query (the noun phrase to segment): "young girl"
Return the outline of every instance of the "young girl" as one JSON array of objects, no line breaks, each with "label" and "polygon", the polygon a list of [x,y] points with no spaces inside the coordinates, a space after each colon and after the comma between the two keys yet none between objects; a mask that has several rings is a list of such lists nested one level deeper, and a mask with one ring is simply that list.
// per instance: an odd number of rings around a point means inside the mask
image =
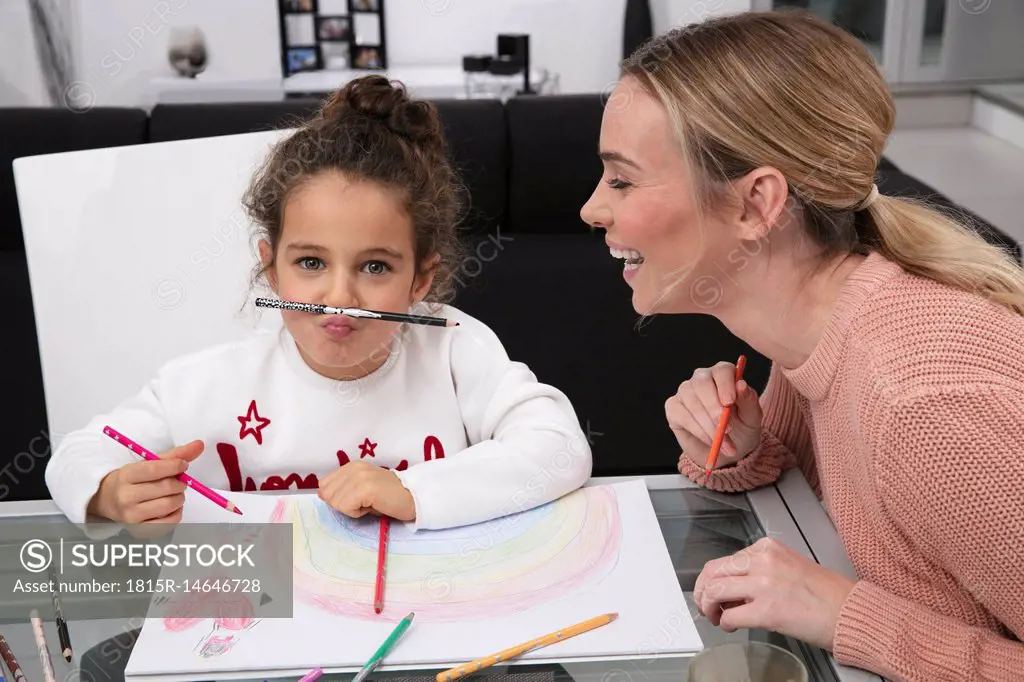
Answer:
[{"label": "young girl", "polygon": [[[246,193],[244,204],[260,230],[258,275],[281,300],[441,316],[460,323],[452,329],[283,310],[281,333],[261,333],[170,361],[138,394],[65,437],[49,462],[45,476],[53,499],[73,523],[96,517],[127,523],[179,521],[186,487],[175,477],[185,471],[210,487],[238,491],[313,488],[332,508],[354,517],[374,511],[428,530],[481,522],[549,502],[581,486],[591,474],[591,451],[565,394],[540,382],[525,365],[510,360],[493,332],[479,321],[439,301],[451,294],[460,198],[455,175],[447,160],[441,122],[432,104],[413,100],[381,76],[357,79],[333,95],[317,115],[276,146]],[[107,424],[160,455],[161,461],[144,461],[101,433]]]}]

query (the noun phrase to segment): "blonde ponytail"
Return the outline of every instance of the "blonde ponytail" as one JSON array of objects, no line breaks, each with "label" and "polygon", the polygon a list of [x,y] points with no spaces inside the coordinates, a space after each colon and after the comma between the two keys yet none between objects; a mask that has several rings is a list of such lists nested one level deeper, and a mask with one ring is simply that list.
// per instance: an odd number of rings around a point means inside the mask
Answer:
[{"label": "blonde ponytail", "polygon": [[665,107],[692,177],[700,211],[710,210],[726,186],[758,167],[773,167],[785,175],[791,195],[800,206],[806,233],[822,247],[823,257],[874,249],[912,273],[986,297],[1024,315],[1024,271],[1007,253],[990,244],[960,221],[919,200],[878,195],[874,181],[885,144],[895,122],[895,104],[877,65],[863,44],[846,31],[807,12],[743,12],[677,28],[648,41],[622,63],[622,76],[633,78]]},{"label": "blonde ponytail", "polygon": [[880,195],[867,209],[873,234],[862,236],[865,242],[908,272],[985,297],[1020,314],[1024,314],[1024,271],[1008,252],[986,241],[975,231],[965,226],[958,220],[945,215],[921,200]]}]

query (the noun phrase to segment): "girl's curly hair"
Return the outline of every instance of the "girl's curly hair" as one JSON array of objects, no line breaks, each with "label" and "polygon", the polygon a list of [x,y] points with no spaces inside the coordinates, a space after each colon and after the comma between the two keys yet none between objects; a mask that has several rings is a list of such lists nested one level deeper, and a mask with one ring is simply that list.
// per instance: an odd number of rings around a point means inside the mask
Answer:
[{"label": "girl's curly hair", "polygon": [[[275,258],[282,231],[283,206],[291,191],[322,171],[339,171],[352,179],[376,182],[397,192],[413,224],[415,260],[420,270],[432,256],[440,257],[427,301],[446,302],[454,295],[453,276],[458,262],[460,245],[456,228],[466,204],[464,188],[448,158],[442,122],[433,103],[411,99],[402,85],[374,74],[351,81],[325,101],[318,111],[294,132],[276,144],[254,176],[242,203],[257,228],[257,235],[267,241]],[[258,266],[253,279],[260,279],[266,268]]]}]

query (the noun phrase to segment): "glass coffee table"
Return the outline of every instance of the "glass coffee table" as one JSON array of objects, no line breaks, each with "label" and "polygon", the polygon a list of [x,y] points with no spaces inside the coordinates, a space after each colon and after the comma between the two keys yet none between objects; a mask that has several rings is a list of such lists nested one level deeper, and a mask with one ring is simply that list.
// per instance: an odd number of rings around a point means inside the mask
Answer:
[{"label": "glass coffee table", "polygon": [[[853,570],[831,523],[810,487],[798,471],[790,470],[776,484],[743,494],[724,494],[708,491],[677,475],[645,476],[646,481],[676,573],[705,647],[732,641],[768,642],[794,653],[807,666],[809,679],[818,682],[882,682],[880,677],[862,670],[839,666],[828,652],[778,634],[760,630],[741,630],[727,634],[698,613],[691,599],[695,582],[706,561],[733,553],[768,535],[823,565],[854,578]],[[58,638],[49,612],[43,618],[57,682],[117,682],[124,678],[115,671],[126,665],[139,621],[121,618],[70,621],[68,626],[74,654],[71,662],[66,664],[56,646]],[[684,682],[690,658],[654,658],[632,660],[495,666],[472,677],[493,682]],[[0,629],[24,671],[27,682],[46,682],[28,619],[18,622],[0,620]],[[0,503],[0,521],[8,530],[16,523],[67,522],[50,501]],[[371,677],[381,680],[430,682],[439,670],[379,671]],[[0,572],[22,570],[19,560],[20,546],[0,546]],[[98,673],[94,665],[81,666],[82,655],[99,644],[104,666]],[[638,477],[594,478],[589,484],[612,483]],[[352,673],[323,675],[324,682],[351,679]],[[262,674],[255,682],[272,678]]]}]

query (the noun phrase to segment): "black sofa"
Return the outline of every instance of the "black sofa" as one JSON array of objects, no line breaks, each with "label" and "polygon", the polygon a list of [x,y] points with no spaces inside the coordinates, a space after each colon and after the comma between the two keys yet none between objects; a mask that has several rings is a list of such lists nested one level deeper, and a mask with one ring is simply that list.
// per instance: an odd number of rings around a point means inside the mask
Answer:
[{"label": "black sofa", "polygon": [[[492,100],[438,100],[454,159],[470,190],[473,205],[465,226],[468,257],[458,275],[460,283],[455,304],[493,327],[513,358],[527,362],[541,379],[562,388],[573,401],[582,425],[589,430],[595,458],[594,475],[674,473],[678,448],[663,419],[663,402],[695,368],[748,354],[747,380],[760,390],[767,379],[769,363],[725,330],[713,317],[699,315],[655,317],[639,324],[618,262],[608,255],[602,231],[590,231],[578,213],[602,175],[596,153],[602,108],[600,95],[523,96],[504,103]],[[0,416],[0,487],[0,500],[48,499],[43,476],[49,442],[30,289],[11,164],[19,156],[249,132],[285,126],[316,109],[317,100],[288,100],[278,103],[206,105],[159,105],[150,114],[138,109],[97,108],[82,114],[59,109],[0,109],[0,281],[8,297],[0,349],[5,359],[3,392],[6,408]],[[882,193],[927,196],[950,208],[950,201],[885,160],[878,175]],[[975,217],[985,237],[1021,257],[1019,244]]]}]

